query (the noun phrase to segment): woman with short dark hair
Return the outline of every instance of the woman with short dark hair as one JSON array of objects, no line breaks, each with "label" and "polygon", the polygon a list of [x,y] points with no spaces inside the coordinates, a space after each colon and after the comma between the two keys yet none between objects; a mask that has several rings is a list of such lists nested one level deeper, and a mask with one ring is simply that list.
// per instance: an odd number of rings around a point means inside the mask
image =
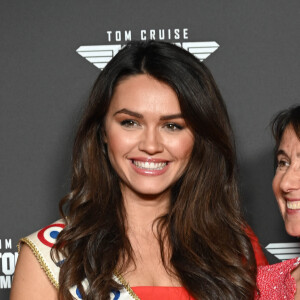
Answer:
[{"label": "woman with short dark hair", "polygon": [[[276,142],[275,149],[275,162],[276,170],[273,181],[273,191],[275,196],[282,216],[284,221],[287,233],[293,236],[300,237],[300,106],[298,105],[283,111],[277,114],[272,123],[272,131]],[[284,262],[265,267],[259,268],[258,277],[258,292],[255,299],[267,300],[272,299],[300,299],[300,270],[299,266],[300,262],[300,258],[295,258]]]}]

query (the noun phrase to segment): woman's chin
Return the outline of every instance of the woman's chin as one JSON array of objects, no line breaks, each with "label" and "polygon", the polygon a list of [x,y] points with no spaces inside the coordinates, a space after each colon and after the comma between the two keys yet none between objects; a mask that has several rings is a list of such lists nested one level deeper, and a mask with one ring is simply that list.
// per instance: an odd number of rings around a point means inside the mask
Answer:
[{"label": "woman's chin", "polygon": [[290,236],[299,237],[300,237],[300,219],[298,223],[297,221],[295,225],[295,222],[287,222],[285,223],[285,227],[287,232]]}]

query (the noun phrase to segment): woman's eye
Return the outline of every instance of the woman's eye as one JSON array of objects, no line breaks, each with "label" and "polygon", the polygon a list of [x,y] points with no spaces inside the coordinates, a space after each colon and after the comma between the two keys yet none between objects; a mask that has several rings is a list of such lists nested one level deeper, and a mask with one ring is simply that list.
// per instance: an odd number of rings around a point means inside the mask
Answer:
[{"label": "woman's eye", "polygon": [[129,120],[124,120],[120,123],[121,125],[121,126],[129,128],[133,128],[139,126],[139,123],[134,120],[127,119]]},{"label": "woman's eye", "polygon": [[289,162],[285,160],[278,160],[277,165],[277,167],[281,169],[284,168],[288,167],[289,166]]},{"label": "woman's eye", "polygon": [[184,127],[180,125],[175,123],[169,123],[165,125],[165,128],[171,131],[173,131],[182,130],[183,128]]}]

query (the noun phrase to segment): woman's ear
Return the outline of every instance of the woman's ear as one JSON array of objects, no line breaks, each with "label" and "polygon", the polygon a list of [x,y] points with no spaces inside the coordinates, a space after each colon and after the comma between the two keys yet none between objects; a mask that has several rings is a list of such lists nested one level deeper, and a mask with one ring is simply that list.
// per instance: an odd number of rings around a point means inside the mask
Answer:
[{"label": "woman's ear", "polygon": [[104,143],[107,144],[107,138],[105,130],[103,130],[102,133],[102,138]]},{"label": "woman's ear", "polygon": [[103,141],[106,145],[107,141],[107,138],[106,131],[104,126],[102,126],[100,131],[102,138]]},{"label": "woman's ear", "polygon": [[102,141],[101,145],[102,151],[105,156],[107,155],[107,138],[105,130],[101,130],[101,137]]}]

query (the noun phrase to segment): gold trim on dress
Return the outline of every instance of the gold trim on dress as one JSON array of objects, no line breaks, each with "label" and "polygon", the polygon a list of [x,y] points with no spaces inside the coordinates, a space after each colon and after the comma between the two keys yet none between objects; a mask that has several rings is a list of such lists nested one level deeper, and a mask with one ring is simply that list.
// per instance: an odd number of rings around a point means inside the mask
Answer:
[{"label": "gold trim on dress", "polygon": [[28,245],[37,259],[41,267],[45,272],[50,281],[55,287],[57,289],[59,289],[59,284],[55,279],[52,273],[47,265],[44,260],[42,256],[37,248],[33,242],[32,242],[27,238],[22,238],[19,243],[18,246],[18,252],[20,252],[20,246],[21,242],[23,242]]},{"label": "gold trim on dress", "polygon": [[[57,289],[59,289],[59,284],[55,279],[53,275],[36,246],[35,245],[30,239],[26,238],[22,238],[17,246],[19,254],[20,252],[20,244],[23,242],[28,245],[37,259],[41,267],[45,272],[50,281],[55,287]],[[126,281],[120,273],[114,272],[113,275],[118,279],[121,284],[126,290],[132,298],[136,300],[140,300],[140,299],[134,292]]]},{"label": "gold trim on dress", "polygon": [[116,272],[114,272],[114,274],[119,281],[124,287],[133,299],[137,300],[141,300],[140,299],[134,292],[131,288],[129,284],[126,281],[122,275]]}]

